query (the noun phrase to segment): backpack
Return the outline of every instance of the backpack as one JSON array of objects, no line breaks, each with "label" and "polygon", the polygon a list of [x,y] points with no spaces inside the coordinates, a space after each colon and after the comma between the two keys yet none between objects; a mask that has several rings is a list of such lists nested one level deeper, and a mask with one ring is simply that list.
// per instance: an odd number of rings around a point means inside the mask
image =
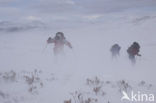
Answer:
[{"label": "backpack", "polygon": [[138,49],[140,49],[140,45],[136,42],[135,42],[128,48],[127,52],[132,55],[137,55],[138,54],[140,50]]}]

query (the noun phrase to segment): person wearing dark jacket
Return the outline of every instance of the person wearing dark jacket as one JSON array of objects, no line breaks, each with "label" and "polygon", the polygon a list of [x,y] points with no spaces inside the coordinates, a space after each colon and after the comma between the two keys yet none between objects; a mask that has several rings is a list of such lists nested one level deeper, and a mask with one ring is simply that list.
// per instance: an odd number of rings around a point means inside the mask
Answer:
[{"label": "person wearing dark jacket", "polygon": [[117,44],[115,44],[111,47],[110,51],[112,55],[113,58],[119,56],[120,55],[120,51],[121,47]]},{"label": "person wearing dark jacket", "polygon": [[133,42],[133,43],[127,50],[127,52],[129,56],[129,59],[133,62],[131,63],[135,63],[136,62],[136,58],[134,57],[139,56],[141,56],[141,54],[139,54],[140,50],[140,46],[139,43],[135,42]]}]

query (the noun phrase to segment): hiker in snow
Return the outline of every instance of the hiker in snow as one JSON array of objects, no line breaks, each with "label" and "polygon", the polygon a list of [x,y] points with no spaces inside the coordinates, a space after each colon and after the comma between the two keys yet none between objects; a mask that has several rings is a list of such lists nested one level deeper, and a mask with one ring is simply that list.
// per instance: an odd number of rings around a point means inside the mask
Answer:
[{"label": "hiker in snow", "polygon": [[112,57],[116,57],[120,55],[120,50],[121,48],[118,44],[114,44],[111,48],[110,50],[112,54]]},{"label": "hiker in snow", "polygon": [[54,38],[49,37],[47,41],[48,44],[53,43],[54,43],[54,49],[53,47],[54,55],[56,55],[62,53],[63,53],[64,49],[64,45],[65,45],[72,49],[72,47],[71,43],[67,41],[63,33],[61,32],[57,32]]},{"label": "hiker in snow", "polygon": [[133,43],[127,50],[127,52],[129,56],[129,59],[133,62],[131,63],[135,63],[136,62],[135,57],[136,56],[142,56],[139,54],[140,48],[140,47],[139,43],[135,42],[133,42]]}]

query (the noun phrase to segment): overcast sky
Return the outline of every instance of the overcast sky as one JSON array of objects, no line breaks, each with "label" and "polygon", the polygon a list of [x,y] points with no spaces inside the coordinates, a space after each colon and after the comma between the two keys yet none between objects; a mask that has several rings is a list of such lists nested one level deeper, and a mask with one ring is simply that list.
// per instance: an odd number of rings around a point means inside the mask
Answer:
[{"label": "overcast sky", "polygon": [[53,27],[62,25],[67,27],[70,25],[74,26],[79,25],[93,23],[91,22],[98,23],[102,23],[107,20],[111,21],[124,17],[143,16],[140,18],[143,18],[149,16],[149,19],[151,16],[155,16],[156,12],[156,0],[0,0],[0,31],[6,30],[7,31],[25,30],[29,29],[40,28],[45,28],[50,26]]}]

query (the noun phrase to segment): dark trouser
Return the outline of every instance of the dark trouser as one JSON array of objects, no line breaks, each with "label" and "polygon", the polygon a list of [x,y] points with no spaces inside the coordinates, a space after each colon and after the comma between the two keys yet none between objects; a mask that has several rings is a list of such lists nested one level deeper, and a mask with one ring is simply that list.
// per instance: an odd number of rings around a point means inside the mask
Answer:
[{"label": "dark trouser", "polygon": [[134,65],[136,62],[135,55],[129,54],[129,58]]}]

